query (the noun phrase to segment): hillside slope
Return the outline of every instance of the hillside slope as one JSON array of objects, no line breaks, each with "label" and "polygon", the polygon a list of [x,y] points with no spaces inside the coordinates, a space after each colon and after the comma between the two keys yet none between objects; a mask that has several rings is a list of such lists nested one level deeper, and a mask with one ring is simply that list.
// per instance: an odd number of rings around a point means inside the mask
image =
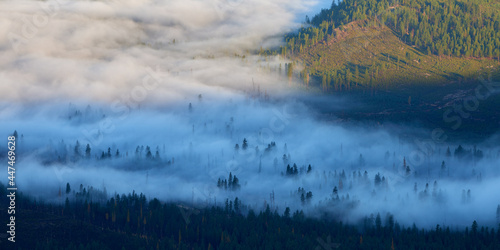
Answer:
[{"label": "hillside slope", "polygon": [[423,0],[400,2],[380,0],[346,0],[328,10],[324,10],[312,19],[307,27],[303,27],[296,33],[286,36],[287,46],[282,48],[281,54],[305,66],[301,74],[306,84],[315,77],[321,83],[323,90],[338,90],[351,89],[362,86],[367,87],[381,87],[385,89],[394,86],[419,83],[428,84],[473,81],[491,74],[497,79],[500,63],[500,15],[497,1],[470,0],[464,1],[435,1]]},{"label": "hillside slope", "polygon": [[330,84],[337,90],[350,87],[343,83],[348,79],[356,85],[362,85],[375,87],[380,86],[387,87],[393,84],[420,83],[444,83],[454,81],[458,82],[476,78],[482,74],[486,76],[488,72],[495,73],[500,64],[497,60],[485,58],[474,58],[428,55],[423,53],[413,46],[408,45],[403,42],[386,26],[367,26],[358,22],[352,22],[344,26],[343,30],[335,29],[338,37],[328,42],[323,42],[297,53],[296,57],[305,64],[307,70],[313,75],[330,77]]}]

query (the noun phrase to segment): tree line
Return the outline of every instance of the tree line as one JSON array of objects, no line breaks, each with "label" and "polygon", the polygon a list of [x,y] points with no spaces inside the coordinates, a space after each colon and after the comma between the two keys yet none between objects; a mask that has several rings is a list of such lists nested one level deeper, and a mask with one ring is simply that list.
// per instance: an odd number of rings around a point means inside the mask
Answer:
[{"label": "tree line", "polygon": [[[287,207],[282,215],[268,206],[263,210],[243,209],[242,201],[237,198],[225,202],[225,207],[214,207],[196,208],[184,204],[169,202],[162,202],[155,198],[147,199],[145,195],[133,192],[126,195],[114,195],[105,201],[93,201],[81,196],[79,199],[66,199],[65,204],[53,204],[21,194],[17,196],[19,207],[19,224],[24,228],[25,240],[16,243],[18,248],[35,249],[268,249],[318,249],[326,245],[332,248],[354,249],[495,249],[500,242],[500,230],[481,226],[474,220],[469,227],[458,230],[440,225],[430,229],[417,228],[415,224],[411,226],[400,225],[392,214],[382,215],[372,215],[353,225],[323,217],[319,219],[305,217],[304,212],[298,210],[292,213]],[[6,201],[6,187],[1,183],[1,201]],[[306,193],[304,203],[310,195],[301,188],[300,193]],[[500,205],[497,209],[497,217],[500,212]],[[69,195],[71,188],[68,183]],[[41,227],[45,230],[35,230]]]}]

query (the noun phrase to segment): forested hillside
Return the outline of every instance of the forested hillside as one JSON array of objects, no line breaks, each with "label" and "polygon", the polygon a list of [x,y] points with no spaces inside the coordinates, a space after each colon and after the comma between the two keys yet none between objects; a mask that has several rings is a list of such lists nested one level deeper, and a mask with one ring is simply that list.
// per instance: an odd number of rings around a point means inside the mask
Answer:
[{"label": "forested hillside", "polygon": [[282,56],[291,59],[296,64],[305,66],[299,73],[308,85],[312,75],[322,80],[323,89],[349,89],[359,86],[389,86],[394,83],[463,81],[478,77],[481,71],[490,70],[496,73],[500,58],[500,2],[496,0],[455,0],[451,1],[429,0],[404,1],[368,0],[345,0],[336,5],[335,0],[330,9],[324,9],[310,20],[307,18],[306,23],[301,29],[285,37],[286,45],[281,50]]},{"label": "forested hillside", "polygon": [[334,28],[353,21],[364,20],[378,21],[390,27],[405,42],[431,54],[473,57],[486,57],[490,58],[500,56],[500,16],[497,7],[498,1],[473,0],[461,1],[448,1],[428,0],[404,1],[349,0],[341,2],[339,6],[333,5],[330,10],[324,10],[312,19],[311,23],[319,27],[306,29],[305,34],[309,34],[314,42],[326,37],[329,30],[334,35]]}]

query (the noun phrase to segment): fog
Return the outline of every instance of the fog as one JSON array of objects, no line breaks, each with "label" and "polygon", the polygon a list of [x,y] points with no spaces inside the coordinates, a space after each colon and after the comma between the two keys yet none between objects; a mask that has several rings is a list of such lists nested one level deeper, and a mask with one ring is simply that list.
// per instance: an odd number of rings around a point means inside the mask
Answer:
[{"label": "fog", "polygon": [[[325,98],[325,105],[343,110],[358,104],[348,102],[349,98],[325,97],[287,77],[282,68],[288,61],[278,56],[259,57],[256,52],[263,48],[280,47],[282,35],[297,27],[305,10],[319,7],[312,1],[175,1],[0,1],[1,16],[0,37],[1,88],[0,95],[0,132],[4,138],[17,131],[16,179],[20,191],[57,204],[65,200],[57,194],[68,182],[77,193],[80,185],[106,191],[108,197],[116,193],[142,192],[148,197],[200,207],[215,205],[223,206],[226,199],[240,198],[246,209],[264,210],[267,205],[281,213],[288,207],[305,212],[307,216],[333,218],[355,224],[379,212],[383,219],[389,212],[400,224],[433,227],[437,224],[461,228],[475,220],[481,225],[495,225],[500,195],[496,190],[500,180],[498,135],[478,145],[462,144],[465,152],[455,151],[459,143],[438,141],[426,129],[390,124],[379,126],[320,120],[315,110],[303,103],[306,99]],[[217,181],[227,179],[230,173],[239,179],[239,188],[217,187]],[[1,148],[0,158],[6,160],[7,148]],[[301,200],[302,189],[305,196],[311,191],[312,197]],[[407,134],[422,134],[424,138],[403,136]],[[287,164],[293,170],[287,174]],[[87,143],[91,150],[86,152]]]}]

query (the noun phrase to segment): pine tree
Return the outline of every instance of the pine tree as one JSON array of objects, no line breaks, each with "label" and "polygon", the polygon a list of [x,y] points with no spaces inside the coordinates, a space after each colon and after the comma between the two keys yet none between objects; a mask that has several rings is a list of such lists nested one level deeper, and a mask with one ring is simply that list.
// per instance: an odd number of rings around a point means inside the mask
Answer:
[{"label": "pine tree", "polygon": [[236,176],[236,174],[233,178],[233,181],[232,186],[233,190],[236,190],[240,188],[239,180]]},{"label": "pine tree", "polygon": [[91,149],[89,144],[86,145],[85,155],[86,153],[86,158],[90,158],[91,156]]},{"label": "pine tree", "polygon": [[298,168],[296,164],[294,162],[293,169],[293,174],[296,175],[298,174]]},{"label": "pine tree", "polygon": [[356,64],[354,76],[356,82],[359,82],[359,70],[357,65]]},{"label": "pine tree", "polygon": [[242,145],[242,149],[245,150],[248,148],[248,144],[246,138],[244,138]]},{"label": "pine tree", "polygon": [[313,196],[312,192],[310,190],[308,193],[307,191],[306,198],[309,202],[310,200]]},{"label": "pine tree", "polygon": [[474,220],[472,225],[471,228],[471,232],[473,235],[477,234],[478,225],[476,221]]},{"label": "pine tree", "polygon": [[379,186],[381,182],[380,172],[379,174],[378,172],[375,176],[374,182],[375,186]]},{"label": "pine tree", "polygon": [[234,211],[237,213],[241,212],[240,211],[240,203],[241,203],[238,198],[237,196],[234,201]]},{"label": "pine tree", "polygon": [[288,207],[287,206],[284,213],[284,217],[287,218],[291,217],[290,216],[290,208]]},{"label": "pine tree", "polygon": [[496,215],[497,223],[500,223],[500,205],[497,206]]},{"label": "pine tree", "polygon": [[80,144],[78,140],[77,139],[74,149],[74,153],[76,157],[79,157],[80,155]]},{"label": "pine tree", "polygon": [[68,197],[65,199],[65,203],[64,210],[68,212],[69,212],[70,208],[70,203]]},{"label": "pine tree", "polygon": [[380,213],[377,213],[376,219],[375,220],[375,224],[377,231],[380,231],[382,223]]}]

